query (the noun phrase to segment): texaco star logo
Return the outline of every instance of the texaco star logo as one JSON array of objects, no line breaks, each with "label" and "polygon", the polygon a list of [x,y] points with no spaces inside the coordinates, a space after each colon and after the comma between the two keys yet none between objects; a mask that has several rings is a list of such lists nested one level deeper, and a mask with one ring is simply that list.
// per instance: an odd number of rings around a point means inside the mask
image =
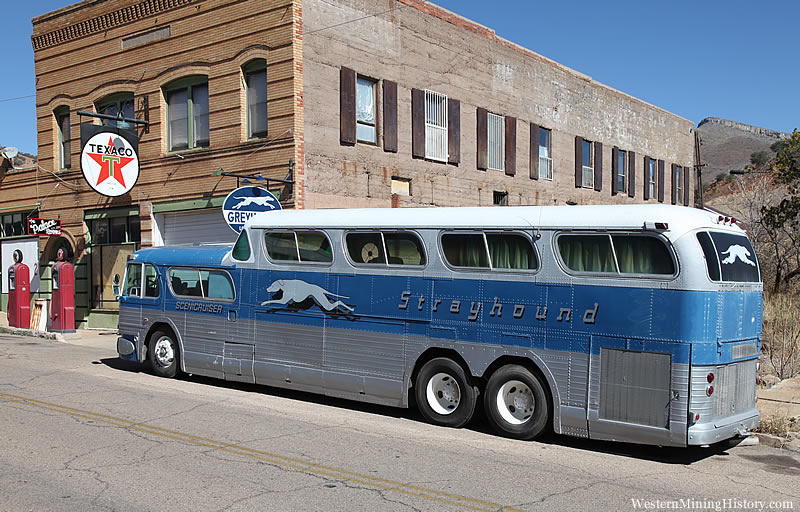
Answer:
[{"label": "texaco star logo", "polygon": [[87,182],[94,190],[103,195],[114,197],[127,193],[136,183],[139,173],[139,166],[138,157],[132,145],[123,137],[117,134],[106,132],[100,132],[90,138],[83,148],[81,158],[82,171]]}]

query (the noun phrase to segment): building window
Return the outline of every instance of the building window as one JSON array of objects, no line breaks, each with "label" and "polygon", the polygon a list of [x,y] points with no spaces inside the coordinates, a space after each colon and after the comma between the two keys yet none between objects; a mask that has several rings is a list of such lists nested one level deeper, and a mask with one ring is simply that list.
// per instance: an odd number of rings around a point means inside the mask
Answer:
[{"label": "building window", "polygon": [[627,177],[627,167],[628,155],[627,151],[621,150],[617,150],[617,161],[616,163],[617,171],[616,175],[617,185],[616,189],[618,193],[626,193],[628,180]]},{"label": "building window", "polygon": [[498,206],[508,206],[508,193],[503,191],[493,191],[493,205]]},{"label": "building window", "polygon": [[0,216],[0,237],[4,238],[28,235],[27,234],[27,218],[38,218],[39,214],[38,209],[27,213],[11,213]]},{"label": "building window", "polygon": [[648,159],[648,186],[648,192],[649,190],[648,198],[655,198],[656,184],[656,177],[657,161],[652,159]]},{"label": "building window", "polygon": [[396,195],[411,196],[411,180],[406,178],[392,177],[391,184],[391,193]]},{"label": "building window", "polygon": [[209,146],[209,108],[208,85],[206,77],[193,77],[188,79],[183,79],[169,86],[166,90],[168,129],[168,151],[176,151]]},{"label": "building window", "polygon": [[488,168],[496,170],[504,170],[504,150],[505,144],[504,121],[504,117],[490,113],[488,113],[487,120],[488,127],[487,132],[488,141],[487,145],[488,153]]},{"label": "building window", "polygon": [[362,142],[377,143],[376,128],[376,103],[375,99],[376,93],[376,81],[362,76],[358,76],[356,86],[356,125],[357,140]]},{"label": "building window", "polygon": [[551,130],[539,127],[539,177],[548,180],[553,180],[552,168],[551,145]]},{"label": "building window", "polygon": [[69,169],[71,166],[70,141],[70,116],[68,107],[61,107],[55,111],[55,115],[58,134],[58,151],[57,160],[59,169]]},{"label": "building window", "polygon": [[448,109],[447,96],[425,90],[425,128],[426,132],[425,151],[426,158],[437,161],[443,162],[447,162],[448,154]]},{"label": "building window", "polygon": [[267,136],[267,85],[266,62],[264,59],[257,59],[244,66],[243,71],[246,90],[247,111],[247,138],[262,138]]},{"label": "building window", "polygon": [[582,140],[582,188],[594,188],[594,147],[591,141]]},{"label": "building window", "polygon": [[683,173],[685,168],[680,166],[676,165],[675,169],[676,169],[674,177],[675,183],[675,187],[676,195],[674,199],[673,203],[678,204],[682,203],[684,198],[683,189]]},{"label": "building window", "polygon": [[[135,118],[133,93],[119,93],[108,96],[95,104],[95,109],[98,113],[116,117],[131,119]],[[128,123],[120,123],[114,120],[102,119],[102,124],[108,126],[118,126],[122,128],[129,127]]]}]

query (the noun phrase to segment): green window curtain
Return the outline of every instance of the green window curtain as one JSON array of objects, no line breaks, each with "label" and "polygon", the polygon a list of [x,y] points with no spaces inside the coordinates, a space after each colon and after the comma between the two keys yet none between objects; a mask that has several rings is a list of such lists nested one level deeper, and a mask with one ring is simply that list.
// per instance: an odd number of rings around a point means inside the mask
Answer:
[{"label": "green window curtain", "polygon": [[625,235],[612,235],[614,246],[617,253],[621,273],[646,274],[673,275],[675,271],[675,267],[667,246],[661,241],[655,237],[649,236]]},{"label": "green window curtain", "polygon": [[617,269],[610,241],[608,235],[563,235],[558,238],[559,250],[563,260],[569,269],[579,272],[617,273]]},{"label": "green window curtain", "polygon": [[538,268],[538,259],[529,239],[519,234],[487,234],[486,237],[493,268],[501,269],[532,270]]},{"label": "green window curtain", "polygon": [[460,267],[483,268],[489,268],[489,265],[483,235],[479,234],[472,234],[451,233],[442,235],[442,246],[443,252],[448,263],[453,266]]}]

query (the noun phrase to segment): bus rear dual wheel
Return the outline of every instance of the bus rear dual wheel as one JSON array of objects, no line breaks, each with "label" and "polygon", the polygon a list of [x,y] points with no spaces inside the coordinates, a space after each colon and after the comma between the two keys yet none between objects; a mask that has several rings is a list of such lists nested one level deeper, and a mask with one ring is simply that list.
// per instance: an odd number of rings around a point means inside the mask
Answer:
[{"label": "bus rear dual wheel", "polygon": [[[496,431],[504,436],[520,439],[531,439],[544,432],[549,418],[546,394],[540,380],[531,372],[521,365],[506,365],[493,373],[489,379],[484,393],[484,406],[488,420]],[[473,415],[479,394],[477,388],[471,384],[464,369],[450,358],[434,358],[421,368],[415,382],[415,397],[421,414],[428,422],[438,425],[458,428],[467,424]]]}]

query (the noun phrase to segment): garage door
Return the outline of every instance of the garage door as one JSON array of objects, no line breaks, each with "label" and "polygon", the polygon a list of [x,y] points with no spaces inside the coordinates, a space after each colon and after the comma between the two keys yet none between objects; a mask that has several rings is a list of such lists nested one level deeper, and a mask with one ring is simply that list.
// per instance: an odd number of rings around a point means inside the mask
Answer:
[{"label": "garage door", "polygon": [[209,243],[231,243],[235,242],[237,235],[225,222],[220,209],[164,214],[163,240],[165,245],[189,245]]}]

